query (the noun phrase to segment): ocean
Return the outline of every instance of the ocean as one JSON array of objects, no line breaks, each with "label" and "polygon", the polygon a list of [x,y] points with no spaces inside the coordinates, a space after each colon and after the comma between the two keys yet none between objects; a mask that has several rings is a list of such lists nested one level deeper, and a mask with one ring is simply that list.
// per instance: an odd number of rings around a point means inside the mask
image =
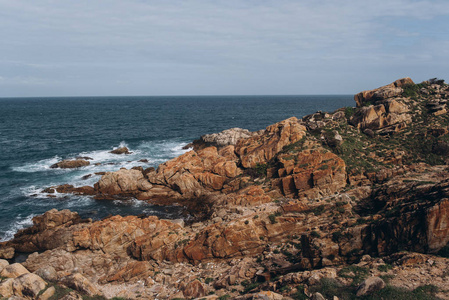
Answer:
[{"label": "ocean", "polygon": [[[47,187],[67,183],[76,186],[92,185],[101,178],[98,174],[83,180],[85,175],[137,166],[156,167],[163,162],[184,153],[183,146],[204,134],[218,132],[229,128],[240,127],[254,131],[293,116],[300,118],[320,110],[330,112],[342,107],[355,105],[352,95],[341,95],[303,96],[207,96],[147,97],[70,97],[36,98],[0,98],[0,241],[11,239],[17,230],[32,225],[32,217],[54,208],[75,210],[83,217],[99,219],[109,215],[153,214],[163,218],[178,218],[181,208],[153,206],[142,201],[132,200],[115,201],[95,200],[91,197],[60,194],[51,199],[40,192]],[[92,158],[91,165],[77,169],[50,169],[51,165],[61,160],[85,155]],[[108,152],[119,146],[127,146],[133,154],[127,155],[115,155]],[[138,161],[147,158],[147,164]]]}]

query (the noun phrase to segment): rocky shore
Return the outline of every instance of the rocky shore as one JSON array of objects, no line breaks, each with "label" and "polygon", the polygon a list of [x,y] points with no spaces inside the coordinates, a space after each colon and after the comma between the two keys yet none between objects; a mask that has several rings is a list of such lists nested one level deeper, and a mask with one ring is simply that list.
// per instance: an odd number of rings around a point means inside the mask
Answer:
[{"label": "rocky shore", "polygon": [[[99,221],[81,218],[76,212],[51,210],[33,219],[34,226],[18,232],[12,240],[0,244],[0,296],[14,299],[251,299],[449,299],[449,190],[449,116],[447,109],[449,86],[436,78],[416,85],[409,77],[382,87],[354,95],[356,107],[342,108],[332,113],[319,112],[299,119],[293,117],[256,132],[235,128],[204,136],[188,145],[192,150],[153,169],[134,168],[105,173],[94,186],[76,187],[66,185],[48,188],[46,192],[86,194],[102,200],[133,198],[161,205],[182,205],[189,216],[185,219],[163,220],[153,216],[112,216]],[[78,167],[89,163],[85,157],[53,165],[59,168]],[[17,262],[25,253],[26,261]],[[130,152],[122,148],[118,154]]]}]

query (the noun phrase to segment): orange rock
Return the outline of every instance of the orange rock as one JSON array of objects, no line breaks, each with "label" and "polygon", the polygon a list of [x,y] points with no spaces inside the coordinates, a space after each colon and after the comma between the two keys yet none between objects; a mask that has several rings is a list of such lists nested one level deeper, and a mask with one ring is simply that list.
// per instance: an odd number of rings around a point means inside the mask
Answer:
[{"label": "orange rock", "polygon": [[357,107],[362,107],[365,103],[370,102],[374,105],[374,101],[381,100],[401,95],[403,91],[402,87],[409,84],[415,84],[409,77],[407,77],[395,81],[395,82],[373,90],[364,91],[359,93],[354,96],[354,100],[356,101]]},{"label": "orange rock", "polygon": [[240,157],[243,167],[248,168],[254,167],[258,164],[265,164],[278,153],[283,149],[283,147],[301,140],[306,135],[306,128],[302,125],[299,124],[297,118],[293,117],[269,126],[268,126],[263,134],[246,139],[239,140],[236,146],[235,150],[237,154]]}]

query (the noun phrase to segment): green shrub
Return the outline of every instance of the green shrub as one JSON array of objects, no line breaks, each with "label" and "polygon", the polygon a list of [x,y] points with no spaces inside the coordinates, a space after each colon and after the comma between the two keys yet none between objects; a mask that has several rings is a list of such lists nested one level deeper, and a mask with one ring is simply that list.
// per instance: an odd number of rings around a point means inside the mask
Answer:
[{"label": "green shrub", "polygon": [[345,112],[344,110],[345,116],[348,120],[353,116],[355,112],[355,108],[353,107],[345,107]]},{"label": "green shrub", "polygon": [[388,264],[384,264],[386,265],[380,265],[378,266],[378,270],[382,272],[387,272],[393,268],[392,265]]},{"label": "green shrub", "polygon": [[271,223],[272,224],[273,224],[277,223],[275,214],[270,214],[268,217]]}]

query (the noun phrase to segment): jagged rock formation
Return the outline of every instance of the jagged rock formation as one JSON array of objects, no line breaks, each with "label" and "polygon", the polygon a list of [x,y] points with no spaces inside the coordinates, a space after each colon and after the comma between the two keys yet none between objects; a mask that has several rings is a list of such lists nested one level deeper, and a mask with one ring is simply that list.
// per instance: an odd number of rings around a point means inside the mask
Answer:
[{"label": "jagged rock formation", "polygon": [[[125,169],[106,173],[94,187],[58,186],[46,190],[91,194],[100,199],[108,199],[133,197],[161,204],[180,203],[189,209],[192,219],[188,222],[161,220],[153,216],[115,216],[98,221],[83,220],[74,212],[53,210],[33,219],[34,225],[18,233],[12,241],[0,243],[0,256],[9,257],[17,252],[33,252],[23,264],[30,271],[46,280],[52,280],[86,294],[102,293],[105,297],[183,298],[204,297],[212,292],[219,296],[228,295],[236,299],[249,299],[289,297],[333,297],[321,288],[331,281],[336,291],[340,289],[353,294],[386,293],[393,288],[384,289],[381,281],[367,276],[396,276],[391,281],[396,286],[405,287],[430,299],[435,296],[449,299],[444,289],[449,283],[442,270],[449,268],[449,259],[431,255],[449,252],[449,172],[447,155],[449,151],[449,116],[446,112],[449,86],[437,80],[415,84],[408,77],[375,90],[362,92],[355,96],[357,107],[340,109],[332,113],[318,112],[300,119],[294,117],[274,124],[257,133],[234,129],[214,135],[207,135],[194,142],[192,150],[153,169]],[[441,292],[417,290],[417,284],[435,284]],[[0,292],[11,286],[11,281],[1,281]],[[428,254],[406,253],[401,250],[414,251]],[[305,290],[298,290],[298,285],[306,286]]]}]

